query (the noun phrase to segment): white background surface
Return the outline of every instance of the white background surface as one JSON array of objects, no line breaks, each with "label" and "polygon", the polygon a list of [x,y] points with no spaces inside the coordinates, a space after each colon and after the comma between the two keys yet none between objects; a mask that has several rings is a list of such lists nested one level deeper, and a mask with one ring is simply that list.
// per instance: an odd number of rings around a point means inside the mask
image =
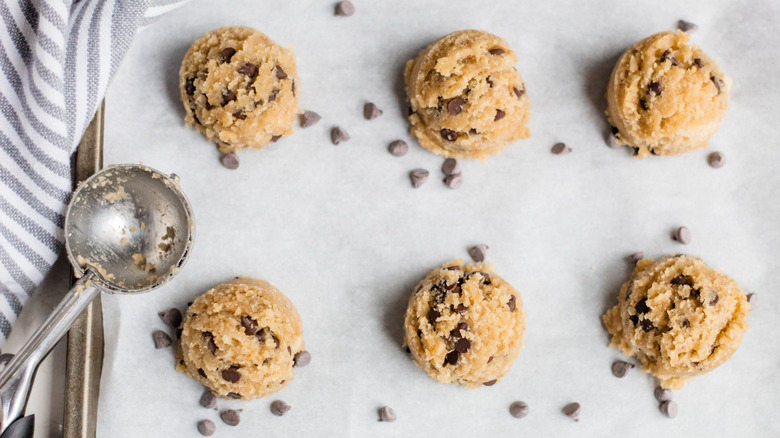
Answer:
[{"label": "white background surface", "polygon": [[[98,437],[197,437],[196,421],[214,419],[218,436],[619,436],[778,436],[777,407],[780,403],[780,337],[778,285],[780,162],[778,116],[780,3],[767,1],[734,2],[580,1],[355,1],[357,12],[352,18],[333,17],[334,2],[194,1],[139,33],[107,95],[106,163],[139,162],[179,175],[195,211],[197,230],[192,256],[176,280],[149,296],[104,298],[106,345]],[[681,414],[673,421],[660,414],[652,394],[655,381],[635,370],[622,380],[611,376],[610,364],[623,356],[610,348],[600,318],[631,271],[623,257],[640,249],[653,258],[680,251],[693,254],[735,278],[745,290],[757,293],[750,330],[732,360],[674,394]],[[311,365],[299,370],[290,387],[265,401],[219,401],[219,408],[243,408],[241,425],[231,428],[197,403],[203,388],[174,369],[174,349],[154,350],[151,331],[164,328],[156,313],[172,306],[181,308],[211,286],[236,275],[260,276],[285,291],[301,312]],[[532,103],[531,136],[484,162],[463,162],[464,185],[454,192],[440,183],[442,158],[423,150],[410,138],[403,114],[402,74],[404,63],[437,37],[465,28],[485,29],[506,39],[516,52]],[[221,168],[215,148],[193,129],[184,129],[177,74],[184,52],[197,37],[219,26],[251,25],[295,51],[300,77],[301,108],[320,112],[322,122],[262,150],[242,152],[239,171]],[[490,245],[489,262],[521,292],[528,315],[526,343],[510,374],[496,386],[474,390],[438,384],[415,366],[400,349],[403,312],[410,291],[429,269],[457,257],[467,258],[466,248],[478,242]],[[604,93],[609,74],[619,54],[636,41],[658,31],[673,29],[681,17],[701,26],[692,38],[734,79],[731,107],[709,148],[678,157],[637,159],[605,146]],[[418,166],[432,171],[430,180],[414,191],[406,174]],[[508,405],[519,398],[530,404],[530,416],[519,421],[507,414]],[[400,137],[412,145],[409,154],[399,159],[386,152],[387,143]],[[693,242],[684,248],[669,237],[679,224],[691,228]],[[347,130],[353,139],[334,148],[328,134],[335,124]],[[391,405],[400,419],[393,424],[377,423],[376,408]],[[706,155],[715,149],[725,153],[728,165],[716,171],[706,164]],[[366,101],[376,102],[385,115],[374,121],[363,120],[362,109]],[[268,405],[279,398],[293,406],[285,418],[273,417]],[[571,400],[583,404],[578,424],[559,412]],[[574,151],[566,156],[552,156],[550,146],[564,140]]]}]

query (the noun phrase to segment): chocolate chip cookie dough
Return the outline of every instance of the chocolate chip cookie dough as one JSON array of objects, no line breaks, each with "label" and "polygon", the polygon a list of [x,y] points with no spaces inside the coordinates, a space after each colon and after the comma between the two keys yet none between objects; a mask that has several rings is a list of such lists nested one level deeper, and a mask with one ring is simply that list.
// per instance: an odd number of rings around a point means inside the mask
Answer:
[{"label": "chocolate chip cookie dough", "polygon": [[404,341],[415,363],[435,379],[443,383],[454,383],[473,388],[483,385],[491,386],[508,373],[521,348],[525,332],[525,315],[519,293],[509,284],[491,270],[490,266],[481,264],[462,266],[459,259],[432,271],[418,284],[410,298],[405,316]]},{"label": "chocolate chip cookie dough", "polygon": [[659,155],[677,155],[707,146],[708,140],[716,131],[728,107],[728,94],[732,81],[718,68],[717,64],[696,46],[688,44],[689,34],[678,30],[658,33],[636,43],[621,56],[610,77],[607,94],[608,107],[607,113],[610,123],[617,129],[616,138],[618,143],[635,148],[637,157],[642,158],[648,154]]},{"label": "chocolate chip cookie dough", "polygon": [[270,395],[286,387],[294,376],[293,368],[295,355],[304,349],[301,318],[293,305],[283,293],[265,281],[246,277],[240,277],[217,285],[196,299],[188,309],[182,329],[178,353],[178,369],[209,388],[218,396],[246,400]]},{"label": "chocolate chip cookie dough", "polygon": [[445,157],[464,158],[486,158],[491,154],[498,154],[510,142],[529,136],[529,130],[525,126],[529,117],[530,103],[522,77],[514,67],[518,58],[505,40],[486,32],[477,30],[465,30],[452,33],[434,42],[407,63],[405,71],[406,90],[411,109],[410,120],[411,130],[422,146]]},{"label": "chocolate chip cookie dough", "polygon": [[735,352],[748,325],[746,321],[750,308],[745,295],[736,282],[724,274],[709,267],[696,257],[684,255],[671,255],[656,261],[647,257],[638,262],[630,280],[623,285],[619,294],[619,303],[603,315],[603,321],[612,337],[610,345],[618,348],[627,355],[637,357],[641,363],[643,370],[657,377],[663,388],[681,388],[688,378],[703,374],[724,363]]},{"label": "chocolate chip cookie dough", "polygon": [[180,92],[186,113],[185,120],[188,127],[193,125],[209,139],[217,143],[220,151],[224,153],[234,152],[244,148],[260,148],[292,133],[292,125],[297,114],[299,81],[293,52],[278,45],[263,34],[251,28],[235,26],[221,28],[207,33],[194,42],[184,57],[180,72]]}]

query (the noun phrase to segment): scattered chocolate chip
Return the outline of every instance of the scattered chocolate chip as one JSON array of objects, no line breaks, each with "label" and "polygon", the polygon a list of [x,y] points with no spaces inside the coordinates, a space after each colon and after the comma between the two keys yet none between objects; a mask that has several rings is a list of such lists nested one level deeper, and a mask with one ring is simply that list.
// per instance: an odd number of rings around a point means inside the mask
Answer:
[{"label": "scattered chocolate chip", "polygon": [[294,367],[304,367],[308,365],[311,361],[311,355],[307,350],[303,350],[295,354],[294,359]]},{"label": "scattered chocolate chip", "polygon": [[694,61],[695,66],[700,69],[704,67],[705,64],[704,63],[701,58],[695,58]]},{"label": "scattered chocolate chip", "polygon": [[246,335],[252,336],[256,334],[258,330],[258,326],[257,321],[248,316],[241,316],[240,320],[241,324],[244,328],[244,331]]},{"label": "scattered chocolate chip", "polygon": [[567,416],[575,420],[575,421],[579,421],[579,416],[581,411],[581,407],[579,403],[574,402],[566,405],[562,408],[562,412]]},{"label": "scattered chocolate chip", "polygon": [[224,423],[230,426],[237,426],[240,422],[240,415],[239,411],[231,409],[227,409],[220,413],[220,417]]},{"label": "scattered chocolate chip", "polygon": [[264,104],[264,101],[262,99],[258,99],[258,100],[254,102],[255,108],[260,107]]},{"label": "scattered chocolate chip", "polygon": [[491,55],[495,55],[497,56],[501,55],[505,53],[505,50],[500,48],[494,48],[496,49],[491,49],[488,51]]},{"label": "scattered chocolate chip", "polygon": [[345,0],[337,3],[335,13],[336,16],[346,16],[344,17],[352,16],[355,12],[355,8],[352,2]]},{"label": "scattered chocolate chip", "polygon": [[673,238],[682,244],[689,244],[691,240],[691,233],[689,229],[684,226],[680,226],[676,231]]},{"label": "scattered chocolate chip", "polygon": [[477,135],[478,133],[478,131],[474,128],[472,128],[467,132],[471,135]]},{"label": "scattered chocolate chip", "polygon": [[230,61],[235,54],[236,53],[236,49],[229,47],[227,47],[222,50],[220,54],[220,57],[223,63],[225,63],[230,62]]},{"label": "scattered chocolate chip", "polygon": [[509,299],[507,304],[510,310],[511,311],[515,311],[516,307],[516,297],[513,295],[511,295]]},{"label": "scattered chocolate chip", "polygon": [[629,315],[629,320],[636,326],[638,323],[638,316],[636,315],[631,315],[630,317]]},{"label": "scattered chocolate chip", "polygon": [[172,344],[172,340],[168,334],[159,330],[153,331],[153,336],[154,344],[156,349],[160,349],[168,347]]},{"label": "scattered chocolate chip", "polygon": [[487,386],[489,387],[495,385],[497,383],[497,379],[495,379],[485,382],[483,382],[483,386]]},{"label": "scattered chocolate chip", "polygon": [[276,400],[271,403],[270,408],[271,412],[276,416],[282,416],[286,414],[292,407],[283,401],[279,400]]},{"label": "scattered chocolate chip", "polygon": [[269,95],[268,100],[268,102],[272,102],[275,101],[278,96],[279,92],[280,94],[280,89],[273,89]]},{"label": "scattered chocolate chip", "polygon": [[686,318],[687,319],[683,319],[682,324],[681,324],[683,328],[689,328],[690,326],[690,321]]},{"label": "scattered chocolate chip", "polygon": [[455,141],[458,137],[458,133],[452,130],[446,129],[441,129],[440,133],[441,137],[447,141],[451,141],[449,142]]},{"label": "scattered chocolate chip", "polygon": [[503,111],[499,109],[497,109],[496,112],[496,114],[494,118],[494,122],[503,119],[506,115],[507,114]]},{"label": "scattered chocolate chip", "polygon": [[461,314],[465,313],[467,310],[467,306],[466,306],[462,303],[460,304],[459,304],[453,309],[456,313]]},{"label": "scattered chocolate chip", "polygon": [[525,89],[519,89],[515,87],[513,87],[514,94],[515,94],[518,99],[522,97],[525,92]]},{"label": "scattered chocolate chip", "polygon": [[234,170],[238,168],[240,164],[239,156],[235,153],[231,152],[232,153],[224,154],[220,159],[222,165],[228,169]]},{"label": "scattered chocolate chip", "polygon": [[255,335],[259,343],[264,344],[266,336],[265,329],[259,329]]},{"label": "scattered chocolate chip", "polygon": [[197,371],[200,376],[204,378],[208,378],[207,377],[204,370],[201,368],[200,367]]},{"label": "scattered chocolate chip", "polygon": [[718,95],[722,93],[724,86],[725,88],[725,83],[723,79],[712,76],[711,75],[711,80],[715,86],[717,90]]},{"label": "scattered chocolate chip", "polygon": [[388,149],[391,154],[398,157],[403,156],[408,152],[409,146],[405,141],[401,140],[395,140],[389,144]]},{"label": "scattered chocolate chip", "polygon": [[228,398],[235,399],[241,399],[241,395],[238,393],[233,392],[229,392],[227,395]]},{"label": "scattered chocolate chip", "polygon": [[678,29],[684,32],[690,33],[695,32],[698,28],[699,27],[695,24],[684,20],[679,20],[678,23]]},{"label": "scattered chocolate chip", "polygon": [[461,98],[457,97],[450,100],[447,105],[447,109],[449,114],[453,116],[457,115],[462,112],[465,101]]},{"label": "scattered chocolate chip", "polygon": [[488,245],[483,244],[479,244],[468,248],[468,253],[474,262],[483,262],[485,259],[487,250],[489,249]]},{"label": "scattered chocolate chip", "polygon": [[651,310],[650,309],[647,304],[647,300],[648,299],[644,298],[637,303],[635,307],[636,311],[640,314],[644,314],[649,312]]},{"label": "scattered chocolate chip", "polygon": [[242,109],[240,109],[233,113],[233,117],[237,119],[244,120],[246,119],[246,115],[244,113]]},{"label": "scattered chocolate chip", "polygon": [[200,399],[200,405],[205,408],[210,409],[216,409],[217,403],[216,396],[209,390],[205,390]]},{"label": "scattered chocolate chip", "polygon": [[754,296],[756,294],[752,293],[748,293],[746,296],[746,299],[748,303],[753,304]]},{"label": "scattered chocolate chip", "polygon": [[446,175],[453,175],[461,173],[460,165],[458,161],[454,158],[448,158],[444,160],[441,168],[442,172]]},{"label": "scattered chocolate chip", "polygon": [[455,343],[454,349],[460,353],[465,354],[471,347],[471,343],[468,339],[464,338],[459,338]]},{"label": "scattered chocolate chip", "polygon": [[210,103],[207,96],[204,94],[203,93],[204,99],[204,106],[206,110],[209,110],[213,108],[213,107]]},{"label": "scattered chocolate chip", "polygon": [[166,311],[158,313],[159,316],[166,325],[174,329],[179,327],[183,319],[182,314],[178,308],[172,308]]},{"label": "scattered chocolate chip", "polygon": [[635,367],[635,365],[621,360],[617,360],[612,364],[611,368],[612,372],[615,377],[621,378],[625,376],[629,370]]},{"label": "scattered chocolate chip", "polygon": [[640,107],[645,111],[649,109],[649,107],[645,99],[640,99],[639,102]]},{"label": "scattered chocolate chip", "polygon": [[282,138],[282,136],[280,135],[272,135],[271,140],[272,143],[276,143],[278,140]]},{"label": "scattered chocolate chip", "polygon": [[659,83],[661,82],[651,81],[648,85],[647,89],[649,94],[650,93],[659,96],[662,94],[664,88],[663,84]]},{"label": "scattered chocolate chip", "polygon": [[713,298],[709,301],[709,305],[712,306],[716,305],[719,301],[719,295],[716,293],[715,293]]},{"label": "scattered chocolate chip", "polygon": [[486,80],[487,84],[488,82],[489,88],[493,88],[494,84],[490,77],[487,77]]},{"label": "scattered chocolate chip", "polygon": [[429,323],[433,325],[433,323],[434,325],[440,316],[441,318],[441,313],[435,309],[431,309],[427,315]]},{"label": "scattered chocolate chip", "polygon": [[488,364],[492,362],[494,358],[493,356],[490,356],[487,361],[486,363],[488,363]]},{"label": "scattered chocolate chip", "polygon": [[424,169],[415,169],[410,172],[410,176],[413,188],[419,188],[427,179],[429,175],[428,171]]},{"label": "scattered chocolate chip", "polygon": [[246,63],[237,69],[238,73],[251,77],[254,77],[257,73],[258,69],[257,65],[250,63]]},{"label": "scattered chocolate chip", "polygon": [[223,91],[222,100],[222,107],[226,106],[229,102],[236,100],[236,93],[229,89],[224,92]]},{"label": "scattered chocolate chip", "polygon": [[460,353],[457,351],[450,351],[446,356],[445,360],[445,364],[456,365],[460,359]]},{"label": "scattered chocolate chip", "polygon": [[185,90],[187,94],[191,96],[194,95],[195,89],[194,82],[195,78],[187,78],[185,82]]},{"label": "scattered chocolate chip", "polygon": [[715,151],[709,154],[707,160],[709,165],[714,168],[722,168],[725,164],[725,157],[723,153]]},{"label": "scattered chocolate chip", "polygon": [[663,388],[659,386],[654,389],[654,396],[659,403],[661,403],[672,400],[673,394],[671,390]]},{"label": "scattered chocolate chip", "polygon": [[462,337],[461,331],[467,331],[468,329],[468,324],[464,322],[460,322],[450,333],[450,336],[455,339],[463,338]]},{"label": "scattered chocolate chip", "polygon": [[644,253],[640,251],[629,256],[629,260],[634,263],[635,263],[644,258]]},{"label": "scattered chocolate chip", "polygon": [[462,268],[461,266],[457,265],[452,265],[454,266],[449,266],[442,269],[449,270],[461,270]]},{"label": "scattered chocolate chip", "polygon": [[377,105],[371,102],[369,102],[364,105],[364,117],[368,120],[372,120],[377,118],[383,115],[383,111],[377,107]]},{"label": "scattered chocolate chip", "polygon": [[665,415],[670,418],[674,418],[677,416],[678,410],[677,404],[672,400],[668,400],[661,403],[660,408],[661,412]]},{"label": "scattered chocolate chip", "polygon": [[551,149],[551,152],[556,155],[562,155],[567,154],[571,152],[571,150],[565,143],[559,142],[555,143]]},{"label": "scattered chocolate chip", "polygon": [[222,371],[221,375],[224,380],[231,383],[237,383],[240,379],[242,375],[238,372],[239,366],[233,365],[228,368]]},{"label": "scattered chocolate chip", "polygon": [[384,406],[379,409],[379,420],[377,421],[384,422],[394,422],[397,418],[396,414],[393,409],[388,406]]},{"label": "scattered chocolate chip", "polygon": [[286,79],[288,76],[281,66],[280,65],[276,65],[275,70],[275,74],[277,78],[278,79],[283,80],[281,79]]},{"label": "scattered chocolate chip", "polygon": [[693,282],[691,278],[682,274],[678,274],[669,282],[673,285],[682,285],[693,286]]},{"label": "scattered chocolate chip", "polygon": [[460,174],[456,174],[452,175],[449,175],[443,180],[445,184],[446,185],[451,189],[456,189],[462,185],[462,175]]},{"label": "scattered chocolate chip", "polygon": [[334,127],[331,131],[331,138],[333,145],[337,145],[345,141],[350,140],[350,137],[346,131],[339,127]]},{"label": "scattered chocolate chip", "polygon": [[526,417],[529,413],[529,406],[525,402],[519,401],[515,401],[510,405],[509,409],[510,415],[517,419]]},{"label": "scattered chocolate chip", "polygon": [[206,419],[197,422],[197,428],[200,434],[204,436],[210,436],[214,434],[216,430],[216,426],[213,421]]},{"label": "scattered chocolate chip", "polygon": [[275,344],[275,348],[277,348],[278,349],[280,345],[280,341],[278,337],[274,334],[272,332],[272,338]]},{"label": "scattered chocolate chip", "polygon": [[673,66],[677,66],[678,65],[678,61],[675,57],[671,55],[671,51],[672,50],[668,49],[662,54],[661,61],[662,62],[669,60]]},{"label": "scattered chocolate chip", "polygon": [[294,79],[292,80],[291,89],[293,96],[296,96],[296,83]]},{"label": "scattered chocolate chip", "polygon": [[321,120],[321,116],[315,112],[311,111],[305,111],[300,117],[300,126],[303,128],[307,128],[315,124]]},{"label": "scattered chocolate chip", "polygon": [[640,321],[640,325],[643,331],[648,332],[652,331],[655,327],[650,319],[643,319]]}]

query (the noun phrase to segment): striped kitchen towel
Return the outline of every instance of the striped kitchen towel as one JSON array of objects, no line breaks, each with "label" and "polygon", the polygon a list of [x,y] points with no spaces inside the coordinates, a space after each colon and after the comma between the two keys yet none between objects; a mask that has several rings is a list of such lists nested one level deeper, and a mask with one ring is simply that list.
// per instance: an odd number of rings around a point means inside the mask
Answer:
[{"label": "striped kitchen towel", "polygon": [[0,0],[0,140],[0,295],[0,346],[4,343],[26,300],[48,272],[62,250],[64,213],[72,190],[70,159],[83,133],[98,107],[109,83],[138,29],[188,0]]}]

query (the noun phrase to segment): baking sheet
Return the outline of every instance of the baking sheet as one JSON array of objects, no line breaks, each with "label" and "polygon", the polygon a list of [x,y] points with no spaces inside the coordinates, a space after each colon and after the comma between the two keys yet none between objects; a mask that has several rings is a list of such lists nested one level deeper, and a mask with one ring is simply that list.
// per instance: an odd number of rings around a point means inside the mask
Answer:
[{"label": "baking sheet", "polygon": [[[780,3],[768,1],[741,2],[563,1],[355,1],[357,13],[351,18],[333,17],[334,2],[194,1],[139,33],[107,95],[105,163],[140,162],[178,175],[194,209],[197,227],[192,257],[177,278],[160,291],[144,296],[104,296],[106,348],[98,421],[98,437],[197,436],[196,421],[214,419],[221,436],[503,436],[521,433],[537,436],[772,436],[780,434],[774,408],[780,403],[780,325],[776,324],[780,209],[778,82]],[[698,255],[757,294],[749,332],[732,360],[674,394],[681,413],[672,421],[659,414],[653,395],[654,381],[635,370],[621,380],[610,375],[611,362],[624,356],[609,348],[600,317],[631,270],[623,257],[639,250],[656,257],[678,251]],[[156,313],[173,306],[181,307],[211,286],[239,274],[264,278],[288,294],[302,315],[306,344],[314,359],[282,393],[254,402],[220,401],[220,408],[243,408],[241,424],[233,428],[221,423],[216,412],[199,407],[200,385],[174,371],[174,350],[154,351],[151,332],[163,326]],[[516,51],[532,103],[531,136],[485,162],[463,161],[464,186],[452,191],[439,182],[442,159],[422,149],[409,137],[403,113],[402,74],[404,63],[429,42],[449,32],[469,28],[485,29],[505,38]],[[324,120],[262,150],[241,152],[241,169],[232,172],[219,166],[217,150],[195,131],[184,127],[176,76],[185,50],[200,35],[222,25],[252,25],[295,51],[301,80],[301,108],[319,112]],[[467,257],[466,248],[479,242],[489,244],[488,260],[521,292],[528,315],[526,343],[510,374],[497,386],[475,390],[438,384],[415,366],[400,349],[403,312],[410,289],[430,269],[448,260]],[[604,90],[612,67],[621,51],[645,36],[675,27],[681,17],[700,25],[693,38],[734,79],[731,106],[710,148],[673,158],[635,159],[605,146]],[[430,181],[415,191],[406,174],[418,166],[432,171]],[[400,137],[413,145],[407,155],[399,159],[386,152],[387,143]],[[531,415],[518,421],[507,414],[509,403],[519,399],[530,404]],[[673,241],[669,234],[679,225],[689,226],[694,238],[687,247]],[[353,139],[334,148],[328,133],[337,124],[347,130]],[[727,165],[718,171],[707,166],[706,155],[716,149],[727,155]],[[393,424],[377,422],[376,410],[383,405],[394,407],[399,419]],[[385,111],[380,119],[365,121],[361,107],[371,100]],[[268,405],[279,398],[293,406],[285,417],[272,417]],[[583,404],[579,423],[559,413],[571,400]],[[574,151],[566,156],[552,156],[550,146],[564,140]]]}]

